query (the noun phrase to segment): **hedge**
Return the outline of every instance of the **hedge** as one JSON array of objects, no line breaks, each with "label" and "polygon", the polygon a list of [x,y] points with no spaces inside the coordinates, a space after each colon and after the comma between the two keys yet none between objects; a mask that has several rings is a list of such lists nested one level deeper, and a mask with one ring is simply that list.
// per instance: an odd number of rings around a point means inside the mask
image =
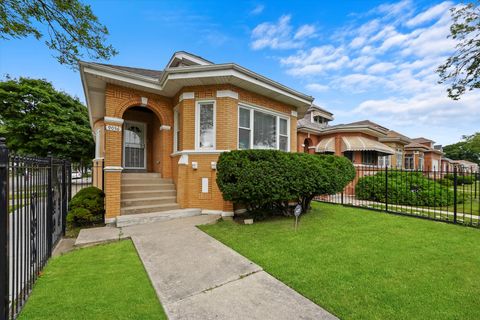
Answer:
[{"label": "hedge", "polygon": [[332,194],[342,191],[347,184],[355,178],[355,169],[347,158],[328,155],[314,155],[302,153],[290,153],[274,150],[238,150],[229,152],[221,153],[217,165],[217,183],[225,200],[244,205],[249,212],[261,212],[280,213],[286,215],[292,214],[288,202],[295,202],[301,204],[305,213],[310,207],[310,203],[315,196],[323,194]]},{"label": "hedge", "polygon": [[392,171],[388,173],[388,193],[385,188],[386,182],[385,172],[380,172],[373,175],[360,178],[355,188],[356,197],[359,199],[385,203],[386,199],[386,194],[388,194],[388,203],[393,204],[420,206],[446,206],[453,203],[453,191],[447,187],[426,177],[420,172],[410,172]]},{"label": "hedge", "polygon": [[[472,184],[475,180],[473,175],[463,175],[460,173],[461,174],[457,174],[457,185]],[[452,174],[446,174],[444,177],[444,178],[449,180],[454,181],[454,175]],[[453,181],[452,184],[453,186]]]},{"label": "hedge", "polygon": [[69,206],[70,209],[67,216],[67,223],[73,226],[79,226],[92,225],[103,221],[104,215],[104,199],[105,195],[103,191],[95,187],[88,187],[80,190],[71,200]]}]

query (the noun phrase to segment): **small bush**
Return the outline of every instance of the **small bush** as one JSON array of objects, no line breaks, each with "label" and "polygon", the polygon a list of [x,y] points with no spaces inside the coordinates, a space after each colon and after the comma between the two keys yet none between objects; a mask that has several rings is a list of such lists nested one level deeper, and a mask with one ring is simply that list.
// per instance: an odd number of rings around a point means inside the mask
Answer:
[{"label": "small bush", "polygon": [[[475,180],[475,177],[472,175],[463,175],[460,173],[458,174],[457,175],[457,184],[460,185],[469,184],[473,184]],[[453,174],[446,174],[444,178],[452,181],[452,184],[453,186],[454,176]]]},{"label": "small bush", "polygon": [[386,193],[386,181],[385,172],[380,172],[370,176],[365,176],[359,179],[355,189],[357,199],[381,202],[386,202],[386,194],[388,197],[388,203],[394,204],[418,206],[446,206],[453,203],[453,191],[437,182],[426,177],[420,172],[407,172],[393,171],[388,173],[388,193]]},{"label": "small bush", "polygon": [[304,212],[310,208],[310,203],[316,195],[327,194],[333,194],[341,191],[355,176],[355,169],[347,158],[328,155],[314,155],[302,153],[290,153],[274,150],[238,150],[230,152],[222,153],[219,158],[217,166],[217,182],[225,200],[245,205],[249,213],[280,213],[286,215],[291,214],[289,203],[293,202],[301,204]]},{"label": "small bush", "polygon": [[452,187],[454,184],[453,180],[448,179],[446,178],[442,178],[444,179],[439,179],[438,182],[439,183],[443,186],[448,187]]},{"label": "small bush", "polygon": [[71,200],[69,205],[70,209],[67,218],[67,222],[73,226],[82,226],[95,224],[103,221],[104,213],[104,195],[103,191],[95,187],[88,187],[79,191]]}]

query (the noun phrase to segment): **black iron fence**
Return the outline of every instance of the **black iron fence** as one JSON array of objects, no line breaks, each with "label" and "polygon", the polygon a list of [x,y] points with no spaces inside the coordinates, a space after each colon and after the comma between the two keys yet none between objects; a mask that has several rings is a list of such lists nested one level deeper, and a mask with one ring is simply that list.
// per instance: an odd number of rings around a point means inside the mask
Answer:
[{"label": "black iron fence", "polygon": [[372,166],[358,166],[356,177],[341,193],[316,197],[316,200],[326,202],[371,209],[392,213],[443,221],[471,226],[480,227],[480,174],[476,171],[469,169],[459,169],[455,168],[451,171],[427,170],[414,171]]},{"label": "black iron fence", "polygon": [[101,175],[103,168],[103,162],[97,162],[94,166],[71,163],[67,161],[50,157],[45,158],[21,156],[10,154],[5,145],[5,140],[0,137],[0,296],[3,300],[0,304],[0,319],[15,319],[25,304],[34,284],[40,273],[50,257],[55,246],[65,233],[66,227],[66,218],[69,201],[74,194],[83,188],[94,184],[103,189],[103,176],[96,177],[93,172]]}]

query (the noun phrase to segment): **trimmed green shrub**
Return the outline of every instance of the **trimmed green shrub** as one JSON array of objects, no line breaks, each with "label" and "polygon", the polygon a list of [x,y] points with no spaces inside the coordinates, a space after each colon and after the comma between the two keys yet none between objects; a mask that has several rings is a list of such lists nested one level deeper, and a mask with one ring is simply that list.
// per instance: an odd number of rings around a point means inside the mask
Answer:
[{"label": "trimmed green shrub", "polygon": [[302,153],[290,153],[274,150],[238,150],[220,154],[217,166],[217,182],[225,200],[245,205],[249,212],[263,212],[280,213],[286,215],[292,214],[288,203],[292,202],[301,203],[304,213],[310,208],[310,204],[315,196],[325,194],[333,194],[341,191],[355,176],[355,169],[349,160],[343,157],[338,157],[330,155],[314,155]]},{"label": "trimmed green shrub", "polygon": [[103,221],[104,213],[104,199],[105,195],[103,191],[95,187],[88,187],[79,191],[71,200],[69,206],[70,210],[67,216],[67,222],[74,226],[82,226],[95,224]]},{"label": "trimmed green shrub", "polygon": [[386,199],[386,194],[388,194],[388,203],[394,204],[418,206],[445,206],[453,204],[453,191],[437,182],[424,176],[421,172],[410,172],[392,171],[388,173],[388,193],[386,193],[386,181],[385,172],[380,172],[373,175],[360,178],[355,188],[356,198],[363,200],[367,200],[385,203]]},{"label": "trimmed green shrub", "polygon": [[[469,184],[473,184],[473,183],[475,180],[473,175],[463,175],[460,173],[458,174],[457,175],[457,184],[460,185]],[[454,177],[454,175],[452,174],[446,174],[444,177],[444,178],[452,181],[452,185],[453,185]]]},{"label": "trimmed green shrub", "polygon": [[444,179],[439,179],[438,182],[439,183],[444,186],[447,187],[452,187],[454,184],[453,180],[448,179],[446,178],[442,178]]}]

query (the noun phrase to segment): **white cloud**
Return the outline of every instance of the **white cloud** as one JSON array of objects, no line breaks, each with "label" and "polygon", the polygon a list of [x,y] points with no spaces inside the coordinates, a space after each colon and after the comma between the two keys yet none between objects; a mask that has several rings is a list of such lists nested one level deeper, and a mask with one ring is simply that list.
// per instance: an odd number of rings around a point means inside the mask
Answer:
[{"label": "white cloud", "polygon": [[301,39],[309,37],[315,34],[316,29],[315,28],[313,25],[302,25],[295,34],[294,37],[294,39]]},{"label": "white cloud", "polygon": [[293,75],[300,75],[300,76],[324,73],[326,71],[339,69],[349,62],[349,58],[343,53],[343,48],[336,48],[333,46],[329,45],[325,46],[314,47],[307,51],[300,51],[296,54],[281,59],[281,64],[288,66],[293,66],[288,72]]},{"label": "white cloud", "polygon": [[367,73],[374,73],[372,74],[384,73],[393,69],[396,67],[395,64],[388,62],[381,62],[370,66],[367,70]]},{"label": "white cloud", "polygon": [[323,84],[315,83],[311,83],[306,85],[306,88],[312,91],[319,92],[325,92],[329,90],[329,86]]},{"label": "white cloud", "polygon": [[251,15],[256,15],[260,14],[264,11],[265,7],[264,5],[260,4],[258,5],[256,5],[250,12]]},{"label": "white cloud", "polygon": [[305,44],[305,40],[314,36],[316,30],[313,25],[306,24],[302,25],[296,29],[291,25],[291,15],[282,15],[277,22],[265,22],[258,25],[253,29],[251,36],[252,40],[251,45],[252,49],[257,50],[266,48],[275,49],[285,49],[300,48]]},{"label": "white cloud", "polygon": [[448,98],[443,90],[435,90],[433,91],[419,93],[407,98],[403,97],[393,97],[385,99],[371,99],[363,102],[352,112],[363,115],[367,115],[371,117],[382,118],[396,124],[424,126],[440,125],[448,123],[453,126],[452,119],[463,124],[480,122],[480,107],[477,105],[480,100],[480,92],[468,92],[461,100],[455,101]]},{"label": "white cloud", "polygon": [[432,20],[444,14],[453,4],[449,1],[445,1],[417,15],[411,19],[406,22],[406,26],[413,27]]},{"label": "white cloud", "polygon": [[[452,126],[452,121],[468,124],[480,123],[480,91],[469,92],[459,101],[454,101],[447,97],[446,87],[438,83],[437,69],[455,49],[455,42],[448,37],[451,23],[450,8],[452,4],[449,0],[419,10],[414,1],[401,1],[379,6],[346,26],[329,32],[333,35],[328,39],[315,37],[305,38],[301,48],[297,48],[296,52],[280,57],[279,61],[288,74],[301,78],[307,82],[306,88],[311,91],[323,93],[328,91],[328,96],[336,93],[340,102],[331,100],[332,105],[343,106],[347,104],[353,106],[354,112],[344,112],[349,116],[359,116],[382,122],[389,127],[398,127],[402,125],[414,131],[415,125],[430,128],[434,126],[441,127],[457,134],[461,128]],[[290,28],[287,39],[295,43],[293,28],[288,24]],[[435,133],[446,138],[445,131]],[[343,110],[331,110],[340,115]],[[405,132],[408,136],[412,132]]]}]

